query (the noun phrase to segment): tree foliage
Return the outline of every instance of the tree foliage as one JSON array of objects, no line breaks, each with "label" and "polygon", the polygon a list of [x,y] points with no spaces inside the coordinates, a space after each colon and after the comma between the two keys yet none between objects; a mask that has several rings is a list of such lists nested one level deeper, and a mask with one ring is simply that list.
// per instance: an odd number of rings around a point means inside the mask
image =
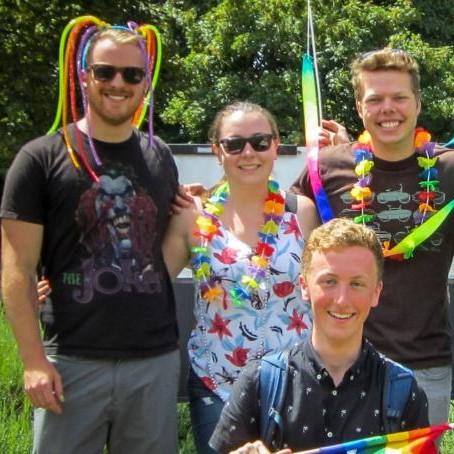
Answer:
[{"label": "tree foliage", "polygon": [[[177,22],[186,39],[186,47],[181,54],[170,57],[186,83],[171,93],[161,115],[166,124],[178,124],[182,135],[188,140],[202,140],[215,111],[234,99],[249,99],[263,105],[276,114],[284,141],[302,143],[301,126],[300,63],[301,54],[306,51],[306,0],[255,0],[246,2],[225,0],[204,12],[186,9]],[[439,26],[454,10],[449,1],[437,2],[412,2],[408,0],[384,1],[344,0],[316,0],[312,2],[314,12],[324,115],[344,122],[352,132],[358,132],[361,126],[356,115],[350,81],[349,65],[354,57],[362,52],[388,45],[410,50],[421,64],[424,109],[420,121],[441,140],[448,137],[453,130],[454,104],[454,82],[452,74],[454,67],[454,50],[452,44],[453,32],[445,25],[441,36],[432,25],[435,17]]]},{"label": "tree foliage", "polygon": [[134,2],[119,0],[112,2],[104,0],[67,2],[63,0],[0,0],[0,30],[2,34],[2,44],[0,48],[1,69],[0,74],[0,168],[5,168],[21,144],[32,138],[45,133],[52,124],[57,104],[58,57],[60,35],[68,22],[75,17],[92,14],[99,17],[112,24],[123,23],[130,18],[143,22],[165,24],[165,18],[160,8],[148,5],[144,2]]},{"label": "tree foliage", "polygon": [[[52,122],[56,106],[57,60],[60,34],[69,19],[85,14],[93,14],[111,23],[124,23],[129,19],[156,24],[162,33],[164,46],[163,66],[156,94],[156,129],[166,140],[176,142],[202,142],[206,140],[208,125],[218,109],[236,99],[249,99],[269,108],[277,117],[284,141],[301,143],[303,139],[301,131],[302,118],[300,76],[300,58],[306,47],[306,0],[227,0],[217,1],[171,0],[155,2],[116,0],[112,1],[14,0],[0,0],[0,29],[2,33],[0,84],[0,167],[5,167],[20,145],[31,138],[44,133]],[[345,123],[352,132],[359,132],[360,126],[355,112],[348,65],[358,53],[387,45],[404,48],[412,52],[420,63],[423,89],[423,111],[420,121],[440,140],[447,139],[454,132],[454,30],[450,26],[454,18],[453,0],[312,0],[313,7],[324,115]]]}]

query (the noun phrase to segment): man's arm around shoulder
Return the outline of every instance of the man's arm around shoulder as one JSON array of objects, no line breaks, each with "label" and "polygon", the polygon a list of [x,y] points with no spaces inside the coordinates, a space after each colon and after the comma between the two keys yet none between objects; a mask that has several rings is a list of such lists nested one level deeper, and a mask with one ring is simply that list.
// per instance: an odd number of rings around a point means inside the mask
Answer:
[{"label": "man's arm around shoulder", "polygon": [[3,300],[8,318],[17,341],[24,368],[24,386],[27,394],[34,406],[45,408],[57,414],[62,412],[61,402],[63,397],[63,390],[60,376],[56,369],[48,360],[45,355],[40,335],[37,313],[36,271],[41,249],[43,233],[43,225],[9,219],[2,219],[2,286]]}]

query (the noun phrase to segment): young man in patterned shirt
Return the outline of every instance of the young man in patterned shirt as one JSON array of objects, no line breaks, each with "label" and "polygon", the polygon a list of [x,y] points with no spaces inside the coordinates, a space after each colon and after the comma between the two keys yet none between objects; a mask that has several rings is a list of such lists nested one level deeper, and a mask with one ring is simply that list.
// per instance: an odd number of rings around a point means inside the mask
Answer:
[{"label": "young man in patterned shirt", "polygon": [[[377,237],[370,229],[346,219],[335,219],[313,231],[303,253],[301,284],[303,294],[311,303],[313,314],[313,329],[310,337],[289,351],[288,377],[283,407],[280,413],[283,423],[282,440],[273,439],[267,448],[261,441],[246,443],[260,438],[260,399],[259,386],[260,360],[252,362],[246,369],[235,386],[230,400],[224,410],[209,445],[223,454],[237,448],[239,453],[266,453],[269,449],[300,450],[320,447],[365,437],[387,433],[389,427],[383,413],[383,396],[387,359],[376,351],[363,335],[363,327],[371,309],[377,306],[382,286],[383,254]],[[427,398],[413,377],[410,394],[401,418],[397,423],[398,430],[408,430],[428,426]]]}]

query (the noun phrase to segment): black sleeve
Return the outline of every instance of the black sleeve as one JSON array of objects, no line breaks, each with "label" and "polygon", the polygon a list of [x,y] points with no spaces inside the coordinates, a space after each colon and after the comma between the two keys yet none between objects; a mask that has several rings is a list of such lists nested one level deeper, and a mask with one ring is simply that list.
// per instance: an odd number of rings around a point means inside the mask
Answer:
[{"label": "black sleeve", "polygon": [[414,378],[408,402],[402,416],[401,425],[401,431],[427,427],[429,426],[428,411],[428,404],[426,395],[422,388],[417,383]]},{"label": "black sleeve", "polygon": [[176,164],[169,146],[161,139],[157,136],[153,136],[156,143],[157,148],[161,157],[165,163],[173,192],[176,193],[178,186],[178,172]]},{"label": "black sleeve", "polygon": [[290,188],[289,191],[300,195],[304,195],[308,197],[314,201],[314,197],[309,177],[306,166],[299,176],[293,183]]},{"label": "black sleeve", "polygon": [[257,360],[249,363],[242,372],[239,378],[235,383],[233,388],[232,393],[221,414],[220,419],[210,440],[209,445],[219,453],[227,453],[240,447],[250,441],[256,441],[259,437],[259,416],[258,383],[258,367],[261,361]]},{"label": "black sleeve", "polygon": [[45,171],[36,150],[29,150],[24,148],[19,151],[7,173],[2,199],[0,215],[3,218],[15,219],[38,224],[43,224],[45,217],[45,202],[46,180]]}]

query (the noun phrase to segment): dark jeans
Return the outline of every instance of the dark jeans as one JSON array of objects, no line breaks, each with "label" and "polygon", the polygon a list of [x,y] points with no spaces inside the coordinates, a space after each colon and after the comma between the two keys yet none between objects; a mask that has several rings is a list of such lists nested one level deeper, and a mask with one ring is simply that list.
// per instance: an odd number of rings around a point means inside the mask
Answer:
[{"label": "dark jeans", "polygon": [[188,389],[192,429],[195,443],[198,454],[215,454],[217,452],[210,448],[208,444],[210,438],[219,419],[224,403],[218,396],[207,388],[191,368],[189,373],[188,384]]}]

